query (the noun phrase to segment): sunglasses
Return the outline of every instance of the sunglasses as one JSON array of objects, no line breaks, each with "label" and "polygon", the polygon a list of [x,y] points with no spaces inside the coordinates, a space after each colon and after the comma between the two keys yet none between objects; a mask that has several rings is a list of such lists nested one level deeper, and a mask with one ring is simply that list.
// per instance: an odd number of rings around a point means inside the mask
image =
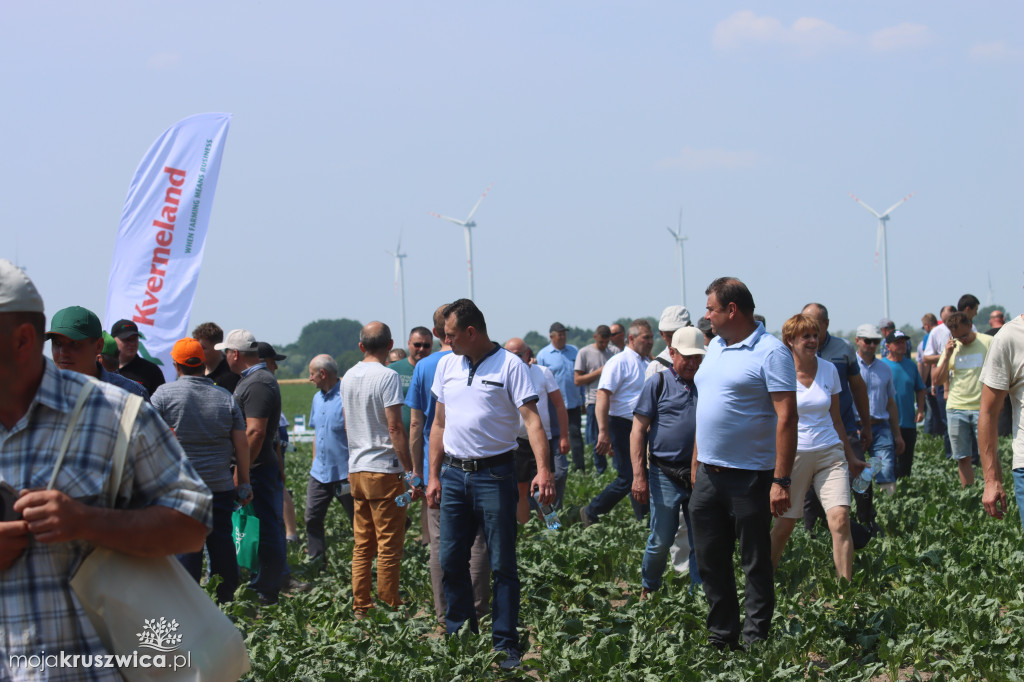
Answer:
[{"label": "sunglasses", "polygon": [[872,345],[876,345],[880,343],[880,339],[862,339],[862,340],[865,344]]},{"label": "sunglasses", "polygon": [[413,347],[420,349],[430,348],[432,345],[432,343],[412,343]]}]

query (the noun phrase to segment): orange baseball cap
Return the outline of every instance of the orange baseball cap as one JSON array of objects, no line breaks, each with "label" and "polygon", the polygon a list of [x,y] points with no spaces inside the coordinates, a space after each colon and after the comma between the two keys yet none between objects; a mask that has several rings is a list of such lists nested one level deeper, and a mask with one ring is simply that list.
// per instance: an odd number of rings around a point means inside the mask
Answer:
[{"label": "orange baseball cap", "polygon": [[178,340],[174,345],[171,352],[171,356],[175,363],[190,367],[199,367],[205,363],[205,355],[202,347],[196,339],[189,337]]}]

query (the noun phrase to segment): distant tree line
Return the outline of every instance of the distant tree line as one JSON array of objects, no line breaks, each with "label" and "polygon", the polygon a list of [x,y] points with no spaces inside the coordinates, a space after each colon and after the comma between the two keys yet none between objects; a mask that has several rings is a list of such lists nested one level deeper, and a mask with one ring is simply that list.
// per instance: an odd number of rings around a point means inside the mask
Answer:
[{"label": "distant tree line", "polygon": [[[278,376],[283,379],[306,378],[308,374],[308,363],[316,354],[325,353],[332,355],[338,363],[342,374],[362,359],[363,355],[358,349],[359,335],[363,325],[359,321],[343,318],[330,320],[319,320],[309,323],[303,328],[297,341],[279,348],[279,352],[288,356],[279,366]],[[566,325],[567,343],[581,348],[593,342],[594,329],[575,327]],[[535,353],[549,343],[548,333],[535,331],[526,332],[523,338]],[[1002,305],[993,305],[980,308],[975,321],[980,331],[988,331],[988,316],[994,309],[1002,310],[1009,321],[1010,316]],[[914,350],[924,334],[919,322],[915,324],[904,324],[899,328],[909,336]],[[666,345],[657,332],[658,318],[646,316],[655,334],[655,343],[652,355],[660,353]],[[847,331],[832,329],[829,333],[852,342],[856,335],[855,330]],[[633,318],[621,317],[607,324],[618,323],[627,329]],[[405,347],[406,339],[395,339],[395,347]],[[772,326],[782,327],[778,320]],[[780,331],[771,332],[780,337]],[[501,343],[505,339],[494,339]]]}]

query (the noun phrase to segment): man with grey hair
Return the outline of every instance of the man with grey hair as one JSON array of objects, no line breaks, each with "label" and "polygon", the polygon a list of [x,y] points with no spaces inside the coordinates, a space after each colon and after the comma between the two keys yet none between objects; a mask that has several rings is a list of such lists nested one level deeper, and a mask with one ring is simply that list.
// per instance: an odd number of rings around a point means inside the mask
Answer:
[{"label": "man with grey hair", "polygon": [[259,520],[259,567],[249,585],[256,593],[261,604],[267,605],[277,603],[285,574],[286,558],[286,545],[283,521],[283,464],[274,445],[273,431],[278,427],[281,410],[281,397],[278,383],[265,362],[260,359],[258,345],[252,333],[245,329],[230,330],[223,342],[215,344],[215,350],[224,351],[230,370],[241,377],[234,391],[235,398],[242,410],[246,423],[246,434],[250,455],[250,480],[253,491],[252,509]]},{"label": "man with grey hair", "polygon": [[348,444],[337,363],[330,355],[322,354],[314,357],[309,364],[309,381],[319,389],[312,399],[309,427],[314,431],[313,458],[308,481],[305,516],[307,539],[307,554],[314,560],[323,556],[326,550],[324,521],[332,499],[338,499],[351,523],[354,515],[354,504],[348,480]]},{"label": "man with grey hair", "polygon": [[[354,505],[354,545],[352,563],[353,607],[357,619],[362,619],[373,606],[371,595],[371,564],[377,558],[377,594],[379,599],[394,608],[400,604],[398,588],[405,533],[406,509],[396,504],[395,499],[405,491],[404,475],[415,473],[422,478],[422,460],[412,461],[409,452],[407,435],[402,423],[402,408],[404,398],[398,373],[384,366],[384,362],[393,346],[391,331],[385,323],[375,321],[364,326],[360,333],[359,347],[365,358],[347,371],[341,385],[342,403],[347,407],[345,414],[349,448],[349,479]],[[414,489],[414,498],[420,494]]]}]

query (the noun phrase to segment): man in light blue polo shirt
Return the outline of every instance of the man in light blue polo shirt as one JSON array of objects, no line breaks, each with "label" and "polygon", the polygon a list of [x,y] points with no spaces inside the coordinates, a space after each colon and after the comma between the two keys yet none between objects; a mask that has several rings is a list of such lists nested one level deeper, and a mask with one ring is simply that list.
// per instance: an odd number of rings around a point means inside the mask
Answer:
[{"label": "man in light blue polo shirt", "polygon": [[551,370],[559,387],[569,419],[569,436],[574,468],[578,471],[585,471],[585,458],[582,434],[582,412],[584,408],[584,397],[582,387],[575,384],[575,364],[578,353],[577,347],[566,343],[566,327],[559,322],[554,322],[549,329],[550,344],[541,349],[537,354],[536,363]]},{"label": "man in light blue polo shirt", "polygon": [[323,354],[313,358],[309,365],[309,380],[319,389],[313,398],[310,414],[310,427],[314,430],[313,459],[308,482],[305,521],[307,536],[307,551],[312,560],[324,556],[326,549],[324,521],[332,499],[337,499],[343,507],[351,523],[353,519],[354,503],[348,485],[348,443],[338,373],[338,365],[330,355]]},{"label": "man in light blue polo shirt", "polygon": [[771,516],[784,514],[790,507],[789,486],[797,439],[796,371],[790,350],[754,320],[754,301],[747,287],[738,279],[725,277],[714,280],[707,290],[707,317],[718,337],[710,342],[695,381],[700,398],[697,405],[696,457],[700,467],[692,467],[694,487],[689,506],[698,566],[710,608],[707,620],[711,643],[720,648],[740,649],[740,617],[733,566],[733,548],[738,538],[746,577],[745,596],[746,618],[742,633],[745,643],[767,639],[775,604],[770,535]]}]

